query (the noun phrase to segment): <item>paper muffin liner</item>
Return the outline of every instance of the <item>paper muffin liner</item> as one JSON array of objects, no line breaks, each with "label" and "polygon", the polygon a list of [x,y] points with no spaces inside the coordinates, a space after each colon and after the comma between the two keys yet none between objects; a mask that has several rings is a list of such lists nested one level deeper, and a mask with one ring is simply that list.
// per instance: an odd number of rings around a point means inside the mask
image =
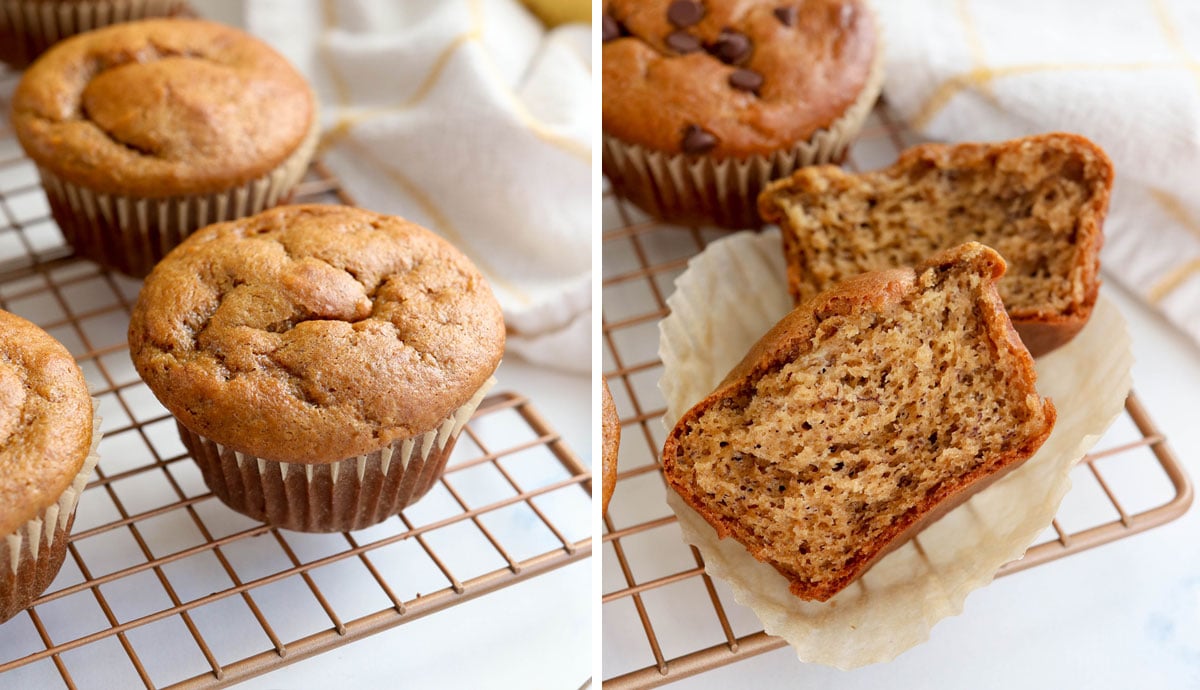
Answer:
[{"label": "paper muffin liner", "polygon": [[[684,540],[701,550],[708,574],[728,581],[737,601],[753,610],[768,633],[786,639],[801,660],[847,669],[889,660],[927,639],[935,622],[961,612],[968,593],[989,583],[1003,564],[1018,558],[1051,523],[1070,485],[1069,472],[1120,413],[1131,383],[1132,358],[1126,325],[1117,309],[1102,296],[1088,324],[1071,343],[1037,360],[1038,391],[1054,401],[1059,416],[1051,436],[1032,458],[875,564],[864,576],[825,603],[806,602],[790,594],[787,580],[771,566],[754,559],[736,539],[719,539],[710,525],[669,488],[667,501],[677,515]],[[740,233],[717,242],[691,261],[668,301],[671,313],[660,325],[660,354],[665,368],[659,385],[667,401],[666,423],[668,430],[693,405],[708,395],[750,347],[793,306],[786,287],[785,264],[776,229],[762,234]]]},{"label": "paper muffin liner", "polygon": [[803,166],[841,162],[872,109],[884,82],[884,50],[881,33],[868,77],[857,98],[844,113],[827,128],[819,130],[806,140],[767,155],[719,159],[707,155],[673,154],[652,150],[603,133],[603,173],[609,180],[615,192],[657,218],[670,222],[714,224],[727,229],[759,228],[763,225],[757,206],[758,195],[769,182],[785,177]]},{"label": "paper muffin liner", "polygon": [[40,0],[0,0],[0,61],[19,68],[31,63],[44,51],[57,42],[77,34],[118,23],[154,17],[172,16],[182,11],[186,5],[185,0],[82,0],[59,2]]},{"label": "paper muffin liner", "polygon": [[92,444],[80,470],[70,485],[57,500],[0,542],[0,622],[4,622],[26,608],[43,593],[55,578],[65,558],[68,533],[73,522],[78,501],[99,459],[97,451],[101,436],[101,420],[98,414],[99,401],[93,400]]},{"label": "paper muffin liner", "polygon": [[180,436],[197,464],[208,487],[231,509],[277,527],[306,532],[333,532],[357,530],[381,522],[423,497],[442,475],[458,436],[496,380],[491,377],[467,402],[426,433],[398,441],[375,452],[329,463],[279,462],[236,451],[188,429],[176,420]]},{"label": "paper muffin liner", "polygon": [[139,278],[147,275],[158,261],[193,232],[208,225],[256,214],[285,200],[304,175],[317,145],[320,130],[318,119],[314,113],[313,124],[298,148],[280,165],[265,175],[239,186],[214,194],[155,198],[102,194],[67,181],[40,164],[38,169],[54,218],[76,253],[115,270]]}]

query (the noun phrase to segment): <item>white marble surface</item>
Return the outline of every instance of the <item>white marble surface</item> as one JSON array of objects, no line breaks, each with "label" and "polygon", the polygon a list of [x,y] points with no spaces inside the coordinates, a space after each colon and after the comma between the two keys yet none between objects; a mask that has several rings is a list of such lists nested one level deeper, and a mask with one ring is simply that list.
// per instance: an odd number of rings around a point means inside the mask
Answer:
[{"label": "white marble surface", "polygon": [[[562,568],[282,668],[236,686],[250,690],[312,690],[347,687],[366,689],[398,687],[411,688],[579,688],[591,675],[592,626],[591,621],[591,559],[585,559]],[[591,460],[590,381],[588,377],[559,374],[511,358],[500,366],[496,391],[512,390],[525,394],[587,466]]]},{"label": "white marble surface", "polygon": [[[1200,512],[1193,509],[1180,519],[1159,528],[996,581],[968,597],[964,614],[937,624],[929,641],[889,663],[848,672],[798,662],[790,648],[782,649],[680,682],[671,687],[692,690],[752,687],[761,690],[776,688],[1094,688],[1200,688]],[[1128,318],[1134,341],[1134,389],[1191,476],[1200,476],[1200,426],[1196,410],[1200,392],[1200,350],[1134,299],[1107,282],[1105,289]]]}]

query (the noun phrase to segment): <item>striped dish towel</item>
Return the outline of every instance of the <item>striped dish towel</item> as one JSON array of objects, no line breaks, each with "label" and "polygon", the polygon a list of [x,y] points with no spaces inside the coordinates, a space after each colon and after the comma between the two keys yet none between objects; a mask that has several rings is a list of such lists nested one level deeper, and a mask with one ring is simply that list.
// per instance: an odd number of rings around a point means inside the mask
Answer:
[{"label": "striped dish towel", "polygon": [[591,127],[595,117],[591,93],[590,26],[576,23],[548,30],[519,0],[256,0],[246,5],[247,27],[286,55],[312,81],[321,103],[324,159],[363,208],[406,217],[442,235],[466,253],[487,276],[502,305],[509,331],[508,352],[539,363],[574,371],[590,370],[591,297]]},{"label": "striped dish towel", "polygon": [[887,51],[886,98],[910,126],[926,137],[945,141],[996,140],[1055,130],[1081,133],[1101,145],[1113,159],[1117,177],[1105,227],[1106,243],[1102,256],[1106,277],[1131,289],[1167,315],[1170,320],[1200,343],[1200,3],[1193,0],[1005,0],[881,0],[875,4],[885,30]]}]

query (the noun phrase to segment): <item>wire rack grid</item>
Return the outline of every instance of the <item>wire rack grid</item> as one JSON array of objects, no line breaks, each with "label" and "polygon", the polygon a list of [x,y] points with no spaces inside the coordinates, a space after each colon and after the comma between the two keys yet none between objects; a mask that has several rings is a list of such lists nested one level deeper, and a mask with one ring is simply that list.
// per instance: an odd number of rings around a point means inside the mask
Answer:
[{"label": "wire rack grid", "polygon": [[[72,256],[50,216],[33,164],[23,157],[6,120],[0,127],[0,307],[36,322],[65,344],[80,362],[103,417],[100,465],[81,499],[65,565],[52,586],[30,609],[0,626],[0,687],[56,688],[164,687],[191,688],[224,686],[455,605],[590,556],[590,473],[527,399],[513,392],[487,397],[459,439],[445,476],[423,500],[382,524],[352,533],[315,535],[275,530],[229,510],[209,492],[174,431],[174,422],[136,375],[124,344],[129,311],[141,284]],[[334,176],[318,162],[295,194],[295,201],[353,204]],[[6,112],[18,74],[0,72],[0,112]]]},{"label": "wire rack grid", "polygon": [[[603,526],[603,636],[605,688],[653,688],[784,646],[783,640],[767,635],[753,613],[735,602],[727,585],[706,575],[699,552],[682,541],[675,517],[662,499],[665,489],[659,457],[666,433],[661,420],[666,405],[656,385],[663,369],[658,357],[658,322],[668,314],[666,299],[690,258],[727,233],[707,228],[664,226],[606,190],[603,202],[603,315],[604,371],[616,403],[622,427],[618,482]],[[1065,498],[1055,521],[1023,558],[1003,567],[998,575],[1007,575],[1143,531],[1181,516],[1192,503],[1192,491],[1188,478],[1133,392],[1122,415],[1098,445],[1072,472],[1073,488]],[[851,170],[872,169],[890,164],[902,149],[921,141],[902,126],[885,103],[879,103],[844,163]]]}]

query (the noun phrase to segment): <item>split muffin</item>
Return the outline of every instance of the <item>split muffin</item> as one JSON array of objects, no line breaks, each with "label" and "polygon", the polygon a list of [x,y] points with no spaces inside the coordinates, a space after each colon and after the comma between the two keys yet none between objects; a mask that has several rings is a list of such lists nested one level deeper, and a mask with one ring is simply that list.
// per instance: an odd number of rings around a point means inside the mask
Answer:
[{"label": "split muffin", "polygon": [[25,73],[13,97],[12,123],[20,144],[37,166],[55,220],[76,252],[108,267],[136,277],[143,277],[168,251],[201,226],[254,214],[285,199],[303,174],[315,148],[319,130],[314,96],[303,77],[279,54],[254,37],[228,26],[197,20],[161,19],[124,23],[77,36],[54,46]]},{"label": "split muffin", "polygon": [[615,191],[653,215],[674,222],[712,223],[734,229],[762,226],[755,200],[765,184],[806,165],[839,161],[863,123],[883,84],[883,53],[874,16],[862,0],[810,0],[801,3],[772,0],[606,0],[603,15],[603,169]]},{"label": "split muffin", "polygon": [[0,538],[0,623],[28,607],[53,581],[65,558],[67,539],[79,497],[98,459],[94,451],[100,435],[84,376],[66,348],[39,327],[8,312],[0,311]]},{"label": "split muffin", "polygon": [[160,401],[175,417],[183,440],[212,491],[231,508],[279,527],[305,531],[342,531],[366,527],[395,514],[424,495],[441,476],[458,434],[490,386],[503,351],[505,332],[500,307],[482,275],[462,253],[434,234],[405,220],[346,206],[283,206],[246,219],[214,225],[197,232],[167,256],[147,278],[132,313],[128,340],[135,367]]}]

